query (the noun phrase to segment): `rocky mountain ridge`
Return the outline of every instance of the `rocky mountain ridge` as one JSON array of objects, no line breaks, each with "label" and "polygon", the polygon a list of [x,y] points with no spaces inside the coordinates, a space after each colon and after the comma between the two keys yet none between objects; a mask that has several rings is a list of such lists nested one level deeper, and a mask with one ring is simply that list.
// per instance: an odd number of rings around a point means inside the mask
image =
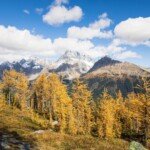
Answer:
[{"label": "rocky mountain ridge", "polygon": [[53,72],[52,71],[57,73],[63,77],[64,78],[71,80],[75,78],[81,77],[79,76],[82,74],[87,73],[89,69],[93,66],[94,63],[92,59],[88,56],[75,51],[66,51],[58,60],[51,65],[50,64],[49,71],[49,72]]},{"label": "rocky mountain ridge", "polygon": [[112,59],[108,57],[104,57],[97,61],[94,65],[89,71],[89,72],[83,75],[82,78],[88,85],[88,86],[92,92],[94,97],[96,98],[105,90],[103,89],[107,89],[109,93],[114,96],[119,91],[121,91],[124,97],[128,94],[133,92],[138,93],[139,91],[136,87],[141,84],[142,80],[141,81],[142,77],[150,77],[150,73],[136,65],[128,62],[122,62],[115,60]]},{"label": "rocky mountain ridge", "polygon": [[12,70],[12,69],[17,71],[20,72],[21,72],[28,76],[39,73],[42,71],[43,67],[44,66],[40,64],[35,61],[36,60],[29,59],[27,60],[23,59],[19,61],[15,61],[11,63],[9,62],[4,62],[1,64],[0,65],[0,78],[2,78],[3,72],[6,70]]},{"label": "rocky mountain ridge", "polygon": [[147,76],[149,75],[148,70],[131,63],[127,62],[123,62],[116,60],[114,60],[107,56],[104,57],[99,60],[94,64],[94,61],[88,56],[80,53],[76,51],[66,51],[58,60],[53,63],[52,63],[48,60],[36,58],[37,57],[32,57],[28,59],[23,59],[19,61],[15,61],[11,63],[9,62],[3,62],[0,66],[0,78],[2,77],[4,70],[9,70],[13,69],[19,72],[22,72],[28,76],[30,80],[33,80],[39,76],[40,74],[45,73],[55,72],[64,78],[70,80],[72,80],[81,76],[83,76],[86,78],[103,75],[106,74],[110,76],[120,75],[137,76]]},{"label": "rocky mountain ridge", "polygon": [[30,80],[33,80],[37,78],[40,74],[45,73],[55,72],[64,78],[68,79],[69,80],[80,77],[80,75],[85,73],[92,67],[94,63],[92,59],[88,56],[75,51],[66,51],[58,60],[53,63],[52,63],[48,60],[42,59],[44,60],[34,57],[32,57],[28,59],[23,59],[19,61],[15,61],[11,63],[9,62],[4,62],[1,64],[0,65],[0,78],[2,78],[3,73],[5,70],[9,70],[13,69],[19,72],[21,72],[28,76]]}]

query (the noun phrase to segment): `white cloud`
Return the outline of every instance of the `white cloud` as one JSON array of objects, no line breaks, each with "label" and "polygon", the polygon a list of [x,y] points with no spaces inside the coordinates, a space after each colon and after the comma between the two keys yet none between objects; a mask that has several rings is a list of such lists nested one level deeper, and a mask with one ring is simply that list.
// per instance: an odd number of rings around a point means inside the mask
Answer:
[{"label": "white cloud", "polygon": [[106,46],[101,45],[95,46],[92,48],[91,48],[90,52],[90,56],[95,57],[102,57],[108,55],[111,57],[114,57],[116,54],[121,53],[125,51],[126,51],[126,47],[119,46],[119,44],[118,40],[113,40],[111,43]]},{"label": "white cloud", "polygon": [[57,54],[61,54],[65,52],[67,50],[78,51],[82,53],[86,54],[94,58],[101,57],[108,55],[114,57],[116,54],[121,53],[126,51],[126,48],[118,45],[118,41],[114,41],[110,44],[107,46],[100,45],[96,46],[89,40],[82,40],[71,38],[56,38],[53,43],[53,48],[51,48],[57,52]]},{"label": "white cloud", "polygon": [[26,9],[24,9],[23,12],[28,15],[30,14],[30,11]]},{"label": "white cloud", "polygon": [[43,10],[43,8],[36,8],[35,11],[37,14],[42,14]]},{"label": "white cloud", "polygon": [[141,17],[137,18],[130,18],[126,20],[121,22],[115,27],[114,32],[117,38],[121,39],[124,44],[136,45],[140,45],[141,44],[149,46],[150,40],[150,17],[145,18]]},{"label": "white cloud", "polygon": [[58,5],[65,4],[69,3],[69,0],[55,0],[55,4]]},{"label": "white cloud", "polygon": [[98,58],[103,57],[107,55],[109,55],[111,57],[116,58],[122,60],[120,59],[135,58],[141,58],[141,56],[135,52],[128,50],[127,47],[120,46],[120,41],[117,39],[114,40],[107,46],[100,45],[96,46],[89,40],[82,40],[70,38],[58,38],[54,40],[52,49],[57,52],[58,55],[62,54],[67,50],[78,51],[82,53],[86,54],[94,58]]},{"label": "white cloud", "polygon": [[111,43],[106,46],[102,45],[95,46],[93,47],[88,51],[87,52],[91,57],[96,58],[97,56],[97,58],[106,56],[107,55],[113,58],[119,59],[122,60],[129,58],[141,58],[141,55],[140,55],[133,51],[129,50],[128,49],[127,47],[120,45],[120,40],[118,39],[114,39]]},{"label": "white cloud", "polygon": [[48,55],[50,56],[54,54],[54,50],[53,52],[51,48],[52,46],[52,44],[51,39],[46,39],[38,35],[34,35],[28,30],[20,30],[15,27],[10,26],[6,27],[2,25],[0,25],[0,53],[3,54],[10,55],[8,56],[14,55],[14,59],[17,54],[18,58],[20,56],[25,57],[23,56],[32,55],[39,55],[44,56]]},{"label": "white cloud", "polygon": [[57,53],[64,53],[64,51],[69,50],[83,52],[87,51],[87,52],[92,48],[94,47],[93,43],[88,40],[82,40],[82,41],[77,39],[63,38],[58,38],[54,40],[53,44],[53,48],[56,52],[57,50]]},{"label": "white cloud", "polygon": [[54,40],[54,42],[50,41],[52,40],[48,38],[46,39],[41,36],[32,34],[29,30],[20,30],[15,27],[10,26],[6,27],[2,25],[0,25],[0,60],[2,61],[6,60],[10,61],[19,59],[24,58],[29,58],[27,57],[32,56],[48,57],[50,58],[54,56],[58,56],[63,53],[67,50],[71,50],[78,51],[82,52],[87,51],[94,47],[93,43],[87,40],[81,40],[65,38],[58,38]]},{"label": "white cloud", "polygon": [[82,18],[83,14],[83,13],[81,8],[77,6],[73,6],[75,7],[69,9],[64,6],[60,6],[59,5],[55,6],[51,6],[48,12],[48,14],[47,12],[44,16],[43,14],[43,21],[48,24],[51,25],[55,26],[55,25],[57,26],[62,24],[67,23],[74,21],[76,22],[80,20]]},{"label": "white cloud", "polygon": [[115,58],[120,59],[134,58],[141,58],[141,56],[135,52],[131,51],[123,51],[125,52],[118,53],[114,55]]},{"label": "white cloud", "polygon": [[103,13],[103,14],[99,16],[99,20],[95,21],[95,22],[90,24],[89,27],[95,29],[104,29],[110,26],[112,22],[112,20],[108,18],[107,13]]},{"label": "white cloud", "polygon": [[23,57],[24,59],[28,58],[27,55],[24,55],[23,52],[20,52],[20,53],[13,50],[8,50],[7,48],[1,47],[0,48],[0,63],[6,61],[10,61],[10,62],[22,59]]},{"label": "white cloud", "polygon": [[29,30],[20,30],[15,27],[10,26],[6,27],[2,25],[0,25],[0,60],[2,61],[6,60],[10,61],[19,59],[24,58],[28,58],[29,56],[33,56],[46,57],[51,58],[55,56],[57,57],[61,54],[68,50],[78,51],[89,55],[94,58],[97,57],[101,57],[107,55],[115,56],[118,57],[123,58],[132,57],[134,58],[138,55],[134,55],[136,54],[130,52],[126,52],[126,47],[124,47],[120,46],[120,40],[118,39],[113,40],[108,46],[106,46],[100,45],[96,46],[89,40],[82,40],[74,38],[55,38],[53,42],[48,38],[46,39],[39,35],[32,34]]},{"label": "white cloud", "polygon": [[67,34],[69,38],[74,38],[86,40],[85,39],[101,38],[103,38],[107,39],[112,37],[112,32],[110,31],[101,31],[98,29],[94,29],[87,27],[79,27],[73,26],[69,28],[68,29]]},{"label": "white cloud", "polygon": [[[79,52],[87,54],[94,58],[101,57],[108,55],[115,58],[120,59],[134,58],[138,58],[142,57],[135,52],[130,50],[125,44],[125,39],[124,39],[119,36],[113,38],[112,39],[113,35],[111,31],[112,30],[106,30],[111,24],[112,21],[108,18],[106,13],[105,13],[100,16],[98,20],[90,24],[86,28],[85,26],[81,27],[71,26],[73,27],[68,28],[67,35],[66,39],[61,37],[57,38],[52,42],[50,38],[45,38],[39,35],[36,35],[35,33],[25,29],[24,30],[18,29],[15,27],[10,26],[6,27],[2,25],[0,25],[0,60],[3,61],[8,60],[10,61],[19,59],[23,58],[27,58],[31,56],[36,56],[52,58],[57,57],[64,53],[67,50],[79,51]],[[111,40],[110,44],[106,45],[107,46],[101,45],[95,45],[92,41],[93,38],[100,38],[98,39],[105,38],[112,38]],[[147,37],[146,40],[142,43],[145,43],[145,45],[150,45],[150,42]],[[64,6],[59,5],[56,7],[63,7],[66,9]]]},{"label": "white cloud", "polygon": [[79,27],[73,26],[69,28],[68,29],[67,34],[69,38],[75,38],[84,40],[88,39],[99,38],[106,38],[104,39],[112,38],[113,35],[111,31],[109,31],[103,30],[108,27],[109,27],[112,21],[108,18],[107,19],[107,14],[106,13],[102,14],[99,18],[99,20],[94,22],[95,23],[91,23],[88,27]]}]

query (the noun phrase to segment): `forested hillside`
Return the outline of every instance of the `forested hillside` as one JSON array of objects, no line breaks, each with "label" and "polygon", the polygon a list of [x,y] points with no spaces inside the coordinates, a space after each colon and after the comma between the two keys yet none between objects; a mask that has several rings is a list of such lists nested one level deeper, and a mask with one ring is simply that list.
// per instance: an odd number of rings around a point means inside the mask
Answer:
[{"label": "forested hillside", "polygon": [[[65,134],[65,138],[69,140],[68,136],[73,136],[77,140],[78,138],[89,137],[89,140],[101,141],[123,139],[129,141],[135,140],[143,144],[147,147],[149,147],[150,127],[150,80],[146,78],[143,78],[141,86],[135,87],[143,91],[138,94],[133,93],[129,94],[125,99],[119,91],[114,98],[108,92],[106,88],[100,96],[96,100],[92,98],[92,94],[85,83],[79,80],[74,80],[71,91],[67,91],[66,86],[62,83],[60,79],[57,75],[53,73],[48,75],[43,74],[37,78],[34,82],[30,83],[25,75],[17,72],[13,70],[9,71],[5,71],[1,82],[0,83],[0,98],[1,108],[3,108],[1,112],[1,117],[7,119],[2,115],[6,114],[10,117],[11,116],[15,121],[16,109],[19,116],[22,114],[22,118],[24,118],[27,123],[24,129],[24,123],[22,123],[23,120],[17,121],[19,130],[15,127],[17,132],[24,135],[29,133],[24,132],[27,127],[29,122],[31,122],[31,127],[34,131],[39,129],[46,130],[51,130],[53,135],[56,132],[61,135]],[[7,124],[7,122],[2,122],[1,120],[0,125],[1,130],[4,128],[9,129],[9,125],[11,129],[14,123],[12,120],[12,124]],[[44,137],[47,143],[48,138]],[[37,125],[33,127],[33,122]],[[42,138],[38,134],[39,139]],[[28,132],[31,133],[31,128]],[[125,147],[123,148],[119,149],[126,149]]]}]

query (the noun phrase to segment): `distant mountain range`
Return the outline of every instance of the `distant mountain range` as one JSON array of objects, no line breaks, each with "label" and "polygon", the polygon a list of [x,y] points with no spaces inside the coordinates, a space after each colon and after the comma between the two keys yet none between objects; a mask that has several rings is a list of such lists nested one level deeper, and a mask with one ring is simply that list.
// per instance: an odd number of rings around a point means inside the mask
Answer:
[{"label": "distant mountain range", "polygon": [[86,73],[92,67],[94,63],[92,59],[88,56],[75,51],[66,51],[56,62],[52,63],[50,61],[37,58],[34,57],[26,60],[24,59],[23,59],[19,61],[15,61],[11,63],[9,62],[4,62],[1,64],[0,65],[0,77],[1,79],[4,71],[5,70],[9,70],[13,69],[19,72],[21,72],[25,74],[29,77],[30,80],[33,80],[41,74],[44,73],[55,72],[64,78],[70,80],[80,77],[80,75]]},{"label": "distant mountain range", "polygon": [[0,65],[0,78],[2,78],[3,74],[3,73],[5,70],[9,70],[13,69],[19,72],[20,72],[24,73],[28,76],[39,73],[42,71],[43,67],[43,65],[35,61],[35,59],[27,59],[29,60],[21,59],[23,60],[12,62],[13,63],[8,62],[4,62],[1,64]]},{"label": "distant mountain range", "polygon": [[31,57],[30,59],[23,59],[19,61],[15,61],[11,63],[9,62],[3,62],[0,66],[0,78],[1,78],[4,71],[5,70],[9,70],[13,69],[19,72],[26,74],[31,80],[33,76],[35,78],[42,73],[46,73],[55,72],[61,76],[66,79],[71,80],[75,78],[79,78],[79,77],[84,75],[84,77],[96,76],[99,75],[106,74],[110,76],[121,75],[125,74],[131,76],[144,76],[149,74],[150,68],[143,68],[131,63],[127,62],[123,62],[116,60],[114,60],[106,56],[94,63],[94,61],[88,56],[75,51],[66,51],[58,60],[52,63],[49,61],[44,59],[40,59],[35,57]]},{"label": "distant mountain range", "polygon": [[94,61],[88,56],[75,51],[67,51],[55,62],[51,63],[50,61],[37,58],[31,58],[26,60],[24,59],[12,63],[8,62],[3,62],[0,66],[0,78],[2,78],[3,73],[5,70],[9,70],[13,69],[17,71],[21,72],[25,74],[29,77],[29,80],[33,80],[37,78],[40,74],[45,73],[50,74],[48,73],[55,72],[59,75],[65,80],[70,80],[70,81],[76,78],[79,78],[85,81],[88,85],[92,92],[94,97],[98,97],[105,88],[107,88],[109,92],[113,95],[118,91],[120,90],[124,96],[131,92],[139,92],[137,91],[139,90],[135,89],[136,85],[141,83],[141,77],[150,77],[150,68],[143,68],[131,63],[127,62],[123,62],[116,60],[114,60],[106,56],[94,63]]}]

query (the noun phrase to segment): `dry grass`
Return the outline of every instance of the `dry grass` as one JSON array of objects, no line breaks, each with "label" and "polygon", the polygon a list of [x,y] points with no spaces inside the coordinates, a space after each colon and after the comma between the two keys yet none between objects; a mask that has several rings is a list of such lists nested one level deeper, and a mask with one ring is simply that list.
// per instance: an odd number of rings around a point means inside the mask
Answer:
[{"label": "dry grass", "polygon": [[5,105],[1,106],[0,107],[0,129],[4,129],[11,132],[14,131],[19,134],[24,135],[29,134],[35,130],[44,129],[48,128],[48,121],[41,118],[32,111],[21,111],[18,109],[13,108],[8,106],[3,106]]},{"label": "dry grass", "polygon": [[[2,133],[5,129],[8,132],[13,132],[17,133],[20,137],[24,139],[33,145],[33,150],[35,149],[42,150],[46,149],[49,150],[59,150],[57,149],[64,150],[75,150],[73,149],[80,150],[127,150],[129,146],[129,143],[125,141],[120,139],[110,140],[100,140],[100,139],[89,136],[78,135],[78,136],[67,135],[58,133],[48,130],[49,125],[47,120],[45,120],[41,118],[31,111],[30,112],[26,111],[21,111],[17,109],[13,109],[10,107],[0,104],[0,130]],[[40,134],[34,133],[34,131],[39,130],[43,130],[41,129],[45,130],[45,132]]]},{"label": "dry grass", "polygon": [[101,140],[97,138],[94,138],[90,136],[83,136],[77,135],[79,136],[63,135],[58,134],[60,133],[56,133],[48,131],[47,132],[39,135],[39,134],[34,135],[34,137],[37,141],[39,143],[35,143],[40,147],[38,148],[42,150],[45,149],[52,149],[56,150],[60,149],[65,150],[128,150],[129,144],[128,142],[119,139],[111,140],[105,141],[107,140]]}]

